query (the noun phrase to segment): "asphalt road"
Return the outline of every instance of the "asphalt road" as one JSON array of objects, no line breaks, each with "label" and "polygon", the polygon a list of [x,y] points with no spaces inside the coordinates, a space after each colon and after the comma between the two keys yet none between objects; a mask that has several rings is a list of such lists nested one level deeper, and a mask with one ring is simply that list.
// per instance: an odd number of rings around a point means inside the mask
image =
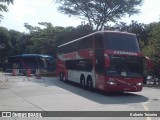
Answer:
[{"label": "asphalt road", "polygon": [[[105,93],[99,91],[91,92],[75,85],[70,83],[65,83],[53,77],[42,78],[40,79],[35,79],[35,77],[30,78],[22,77],[5,76],[1,74],[0,77],[0,111],[160,111],[160,89],[144,87],[142,92],[132,93],[115,94]],[[55,120],[74,120],[76,119],[81,120],[85,120],[89,119],[94,120],[101,119],[99,120],[104,120],[108,119],[117,120],[121,119],[126,120],[160,120],[160,118],[156,117],[116,117],[117,116],[115,113],[115,117],[87,117],[54,117]],[[0,118],[0,120],[19,120],[23,118]],[[50,119],[48,120],[54,119],[53,118],[46,118],[40,118],[43,119]],[[24,118],[27,119],[38,119],[36,118]]]}]

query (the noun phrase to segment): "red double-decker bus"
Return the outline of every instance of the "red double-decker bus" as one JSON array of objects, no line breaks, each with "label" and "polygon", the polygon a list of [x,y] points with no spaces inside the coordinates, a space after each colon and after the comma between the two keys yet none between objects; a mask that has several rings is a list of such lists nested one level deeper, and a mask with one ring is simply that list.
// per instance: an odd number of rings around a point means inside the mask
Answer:
[{"label": "red double-decker bus", "polygon": [[104,91],[117,92],[137,92],[142,90],[143,77],[144,63],[144,56],[140,51],[138,42],[137,41],[136,36],[137,35],[125,32],[105,31],[96,32],[80,38],[64,44],[58,46],[57,61],[57,73],[59,76],[60,80],[64,81],[68,80],[77,83],[81,84],[81,86],[86,87],[90,89],[94,88],[99,89]]}]

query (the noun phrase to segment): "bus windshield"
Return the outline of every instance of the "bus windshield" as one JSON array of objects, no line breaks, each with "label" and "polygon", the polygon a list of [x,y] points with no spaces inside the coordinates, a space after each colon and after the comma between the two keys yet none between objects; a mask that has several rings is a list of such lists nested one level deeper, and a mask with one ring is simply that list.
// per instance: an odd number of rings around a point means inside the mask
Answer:
[{"label": "bus windshield", "polygon": [[107,69],[107,75],[114,76],[132,77],[142,77],[143,75],[143,58],[141,57],[130,57],[114,56],[110,56],[111,64],[110,63],[110,67],[111,68]]},{"label": "bus windshield", "polygon": [[140,52],[139,46],[135,35],[128,34],[116,33],[108,33],[104,35],[105,43],[105,45],[106,49],[111,50],[121,51],[136,52]]}]

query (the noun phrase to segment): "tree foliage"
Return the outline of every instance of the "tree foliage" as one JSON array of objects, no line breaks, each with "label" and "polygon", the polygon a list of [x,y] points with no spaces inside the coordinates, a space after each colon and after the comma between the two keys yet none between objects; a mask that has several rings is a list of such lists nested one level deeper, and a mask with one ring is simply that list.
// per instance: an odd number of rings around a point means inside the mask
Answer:
[{"label": "tree foliage", "polygon": [[[30,27],[33,28],[29,30],[31,30],[31,33],[30,31],[32,37],[31,37],[30,41],[31,40],[32,45],[30,46],[28,46],[28,50],[29,48],[30,52],[39,53],[47,54],[50,53],[52,55],[54,54],[55,56],[55,37],[59,32],[59,30],[57,28],[53,27],[51,23],[39,23],[39,24],[44,26],[46,28],[42,29],[37,27]],[[33,32],[33,30],[34,30],[36,31]]]},{"label": "tree foliage", "polygon": [[[13,0],[0,0],[0,12],[8,12],[8,7],[6,6],[10,4],[13,4]],[[1,19],[3,19],[3,15],[2,14],[0,14],[0,21],[1,21]],[[6,4],[8,4],[6,5]]]},{"label": "tree foliage", "polygon": [[156,23],[152,23],[148,26],[150,26],[150,30],[149,37],[150,35],[149,39],[149,43],[146,47],[145,45],[144,52],[145,54],[151,57],[158,56],[160,57],[160,51],[159,53],[160,49],[160,22]]},{"label": "tree foliage", "polygon": [[[43,27],[41,27],[33,26],[27,23],[24,24],[28,32],[27,33],[23,33],[13,30],[9,30],[3,27],[0,27],[0,66],[1,68],[3,64],[7,57],[11,55],[15,55],[27,53],[31,53],[35,54],[39,53],[42,54],[46,54],[54,56],[56,55],[56,50],[58,45],[62,44],[94,32],[93,28],[88,24],[82,24],[76,27],[68,27],[54,26],[50,23],[44,22],[42,22],[38,24]],[[121,22],[121,23],[114,26],[108,26],[107,30],[114,30],[125,31],[129,32],[134,33],[137,35],[139,43],[141,44],[141,48],[146,56],[149,56],[154,62],[155,68],[154,66],[154,71],[155,75],[160,77],[159,75],[160,69],[160,22],[156,23],[147,24],[139,23],[135,21],[132,21],[131,24],[127,25],[126,23]]]},{"label": "tree foliage", "polygon": [[56,53],[56,50],[57,46],[64,43],[83,36],[88,34],[92,32],[94,30],[87,25],[80,25],[75,28],[76,27],[65,27],[67,28],[61,27],[55,27],[50,23],[44,22],[40,22],[42,23],[37,23],[42,26],[43,26],[43,29],[42,29],[39,27],[34,27],[30,25],[27,23],[24,25],[29,32],[29,35],[31,35],[30,43],[31,44],[27,46],[27,51],[30,53],[38,53],[54,55],[55,57]]},{"label": "tree foliage", "polygon": [[152,58],[152,59],[154,63],[154,74],[155,76],[160,78],[160,22],[156,23],[152,23],[148,26],[150,26],[150,29],[151,33],[150,31],[149,43],[148,45],[144,47],[143,52],[143,53],[151,58]]},{"label": "tree foliage", "polygon": [[137,6],[141,6],[143,0],[56,0],[56,2],[60,4],[59,9],[59,11],[70,16],[75,16],[80,18],[83,20],[88,22],[91,27],[94,27],[95,30],[102,30],[105,25],[109,22],[114,22],[114,23],[123,17],[127,15],[131,16],[132,15],[139,13],[139,8],[138,10]]},{"label": "tree foliage", "polygon": [[9,39],[10,41],[10,37],[7,29],[3,27],[0,27],[0,68],[3,67],[3,64],[7,57],[8,57],[8,53],[10,44]]},{"label": "tree foliage", "polygon": [[13,4],[13,0],[0,0],[0,2],[5,3],[7,3],[9,6],[9,4]]},{"label": "tree foliage", "polygon": [[151,26],[143,23],[139,23],[136,21],[131,21],[131,24],[127,25],[127,24],[123,22],[119,22],[121,23],[115,25],[114,28],[115,29],[121,31],[125,31],[136,34],[137,36],[137,38],[140,44],[141,49],[145,46],[149,44],[149,39],[151,30]]}]

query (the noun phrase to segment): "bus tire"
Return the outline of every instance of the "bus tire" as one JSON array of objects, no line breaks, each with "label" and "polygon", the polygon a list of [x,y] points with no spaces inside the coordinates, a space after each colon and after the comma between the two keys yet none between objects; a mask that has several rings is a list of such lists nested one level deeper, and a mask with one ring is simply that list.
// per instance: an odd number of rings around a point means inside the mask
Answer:
[{"label": "bus tire", "polygon": [[66,82],[65,74],[63,72],[62,74],[62,81],[65,82]]},{"label": "bus tire", "polygon": [[81,87],[85,88],[85,79],[84,75],[81,75],[80,79],[80,83]]},{"label": "bus tire", "polygon": [[93,84],[92,77],[90,75],[87,79],[87,88],[91,91],[93,92]]},{"label": "bus tire", "polygon": [[60,71],[59,76],[59,80],[62,81],[62,73]]}]

